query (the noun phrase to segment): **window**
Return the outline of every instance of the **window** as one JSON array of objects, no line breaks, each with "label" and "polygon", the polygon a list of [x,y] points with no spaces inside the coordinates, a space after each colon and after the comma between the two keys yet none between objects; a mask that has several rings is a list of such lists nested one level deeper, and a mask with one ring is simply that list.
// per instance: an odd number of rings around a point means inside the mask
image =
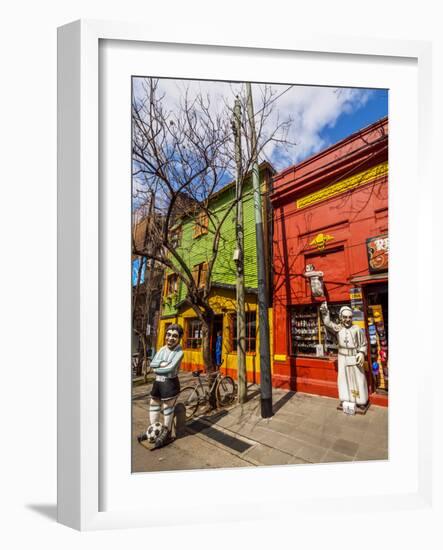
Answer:
[{"label": "window", "polygon": [[205,286],[207,273],[207,269],[208,267],[206,262],[204,262],[194,266],[192,271],[192,275],[197,288],[202,288]]},{"label": "window", "polygon": [[[302,355],[325,356],[336,355],[337,351],[337,345],[335,337],[324,327],[318,304],[311,305],[292,306],[289,312],[290,324],[290,337],[291,355]],[[331,321],[339,324],[339,311],[341,307],[345,305],[349,306],[349,303],[328,304]]]},{"label": "window", "polygon": [[179,247],[181,245],[182,235],[182,227],[180,226],[176,226],[170,229],[170,237],[169,239],[171,247],[175,249]]},{"label": "window", "polygon": [[206,213],[204,212],[200,212],[196,217],[194,226],[193,231],[193,238],[196,238],[204,234],[208,234],[208,217]]},{"label": "window", "polygon": [[179,280],[177,275],[175,274],[171,274],[167,276],[165,290],[165,294],[167,295],[176,294],[178,291],[178,284]]},{"label": "window", "polygon": [[186,330],[185,347],[189,349],[196,349],[201,347],[202,341],[202,322],[197,319],[190,319],[186,321]]},{"label": "window", "polygon": [[[256,312],[246,312],[246,338],[245,345],[247,353],[254,353],[256,350]],[[231,320],[231,351],[237,351],[237,314],[233,314]]]}]

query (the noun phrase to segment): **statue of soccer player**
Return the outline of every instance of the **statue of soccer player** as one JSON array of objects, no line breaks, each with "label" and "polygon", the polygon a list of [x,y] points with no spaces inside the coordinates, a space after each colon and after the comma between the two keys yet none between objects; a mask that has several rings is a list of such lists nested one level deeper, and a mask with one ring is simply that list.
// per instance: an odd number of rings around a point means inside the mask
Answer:
[{"label": "statue of soccer player", "polygon": [[[171,442],[171,432],[174,415],[174,407],[176,399],[180,391],[180,385],[178,374],[183,356],[183,351],[179,343],[183,333],[183,328],[177,324],[171,324],[167,329],[165,340],[166,344],[155,355],[150,365],[154,371],[155,375],[155,380],[151,392],[151,397],[149,409],[149,415],[150,425],[159,422],[161,412],[163,412],[163,427],[154,444],[154,448],[159,448]],[[147,440],[147,436],[146,432],[138,436],[138,442]]]},{"label": "statue of soccer player", "polygon": [[367,382],[364,370],[364,360],[367,353],[367,344],[365,332],[357,326],[353,324],[352,318],[353,314],[351,308],[347,306],[341,308],[339,313],[340,325],[331,321],[328,308],[325,301],[320,307],[324,325],[335,334],[338,344],[338,385],[340,404],[344,401],[353,402],[361,409],[365,409],[368,402],[368,389]]}]

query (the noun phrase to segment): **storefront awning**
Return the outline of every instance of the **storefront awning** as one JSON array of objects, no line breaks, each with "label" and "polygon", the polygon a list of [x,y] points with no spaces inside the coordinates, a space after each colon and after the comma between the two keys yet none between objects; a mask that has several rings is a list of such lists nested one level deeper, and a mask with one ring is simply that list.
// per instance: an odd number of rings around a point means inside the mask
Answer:
[{"label": "storefront awning", "polygon": [[354,284],[366,284],[378,282],[387,282],[388,280],[388,273],[378,273],[380,274],[375,274],[356,277],[352,278],[350,282]]}]

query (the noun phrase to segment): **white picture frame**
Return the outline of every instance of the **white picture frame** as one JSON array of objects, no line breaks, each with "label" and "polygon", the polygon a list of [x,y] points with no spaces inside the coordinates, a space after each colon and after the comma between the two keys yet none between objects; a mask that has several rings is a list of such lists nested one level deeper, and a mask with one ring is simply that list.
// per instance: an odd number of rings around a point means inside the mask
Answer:
[{"label": "white picture frame", "polygon": [[[130,442],[126,437],[130,418],[129,382],[117,372],[116,363],[126,356],[129,328],[119,344],[114,338],[112,354],[102,348],[103,331],[116,335],[123,325],[113,325],[117,317],[124,324],[128,293],[121,292],[121,304],[110,307],[109,296],[130,277],[129,263],[125,268],[127,239],[121,230],[128,227],[130,196],[111,194],[99,166],[103,148],[116,153],[120,163],[114,174],[103,168],[110,178],[131,175],[127,122],[122,132],[108,131],[104,145],[103,123],[110,103],[124,97],[125,89],[102,99],[99,88],[133,68],[124,66],[128,59],[148,54],[151,60],[162,58],[164,76],[211,78],[215,57],[220,54],[232,60],[232,80],[237,73],[245,80],[256,80],[255,59],[270,57],[288,64],[295,55],[305,62],[334,66],[334,75],[323,72],[324,85],[333,77],[336,85],[357,85],[358,71],[351,75],[342,68],[336,72],[337,63],[362,63],[369,73],[378,61],[396,68],[412,86],[404,92],[418,117],[410,121],[411,135],[419,139],[401,143],[401,108],[389,103],[393,120],[390,155],[390,187],[395,191],[398,180],[404,182],[403,208],[415,206],[417,213],[407,245],[400,239],[408,221],[394,202],[390,242],[393,264],[392,280],[401,286],[401,271],[412,246],[414,263],[410,270],[411,292],[409,297],[414,317],[409,326],[420,339],[426,336],[418,321],[432,297],[425,269],[432,261],[432,246],[415,246],[432,228],[431,210],[432,190],[429,164],[431,113],[426,107],[430,102],[431,44],[421,42],[313,36],[297,33],[297,37],[264,37],[222,40],[216,37],[206,44],[203,35],[190,45],[186,33],[147,30],[143,25],[97,21],[78,21],[60,28],[58,36],[58,187],[58,272],[59,288],[58,323],[58,522],[80,530],[155,526],[240,519],[283,518],[296,514],[347,513],[347,498],[360,495],[360,513],[405,509],[428,509],[432,506],[431,411],[427,406],[427,388],[432,387],[431,350],[422,351],[423,376],[414,384],[396,377],[395,362],[409,361],[399,346],[391,356],[394,382],[399,382],[390,397],[390,459],[389,463],[298,466],[255,469],[133,475],[128,471]],[[148,485],[153,489],[164,486],[201,489],[211,483],[215,490],[227,482],[235,484],[240,482],[249,490],[218,506],[216,519],[203,498],[185,509],[178,499],[171,504],[167,517],[162,512],[164,502],[135,501],[137,486],[143,496]],[[206,57],[210,68],[206,74],[203,62],[192,75],[186,67],[177,72],[177,62],[170,59],[183,49],[183,54]],[[389,479],[385,493],[379,486],[343,487],[343,479],[359,480],[369,472]],[[400,314],[393,336],[398,342],[405,327]],[[406,417],[410,427],[408,443],[399,427]],[[393,287],[394,309],[399,308],[401,295]],[[129,103],[126,112],[116,111],[116,119],[130,117]],[[252,61],[246,66],[237,60],[247,53]],[[146,74],[159,75],[159,69],[146,65]],[[398,161],[403,154],[408,160],[408,171]],[[411,196],[418,177],[420,194]],[[361,77],[361,84],[370,87],[372,81]],[[411,358],[404,371],[412,372]],[[291,482],[298,491],[286,491]],[[109,359],[104,371],[103,355]],[[422,287],[420,299],[415,288]],[[405,449],[411,452],[401,460]]]}]

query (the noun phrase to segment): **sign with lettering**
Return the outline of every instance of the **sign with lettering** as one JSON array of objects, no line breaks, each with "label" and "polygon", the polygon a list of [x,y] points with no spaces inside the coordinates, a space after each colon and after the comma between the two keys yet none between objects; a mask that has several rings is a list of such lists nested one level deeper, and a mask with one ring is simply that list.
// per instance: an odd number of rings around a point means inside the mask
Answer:
[{"label": "sign with lettering", "polygon": [[363,302],[362,291],[361,287],[355,287],[350,289],[350,294],[351,308],[353,312],[353,319],[354,323],[361,327],[359,328],[364,328],[364,321]]},{"label": "sign with lettering", "polygon": [[375,273],[388,271],[389,240],[388,234],[378,236],[367,239],[367,249],[369,269],[370,273]]},{"label": "sign with lettering", "polygon": [[376,166],[340,181],[339,182],[328,185],[320,190],[309,194],[301,198],[296,201],[296,208],[300,209],[308,207],[328,199],[333,198],[347,192],[351,192],[355,189],[386,176],[388,172],[388,163],[384,162]]}]

